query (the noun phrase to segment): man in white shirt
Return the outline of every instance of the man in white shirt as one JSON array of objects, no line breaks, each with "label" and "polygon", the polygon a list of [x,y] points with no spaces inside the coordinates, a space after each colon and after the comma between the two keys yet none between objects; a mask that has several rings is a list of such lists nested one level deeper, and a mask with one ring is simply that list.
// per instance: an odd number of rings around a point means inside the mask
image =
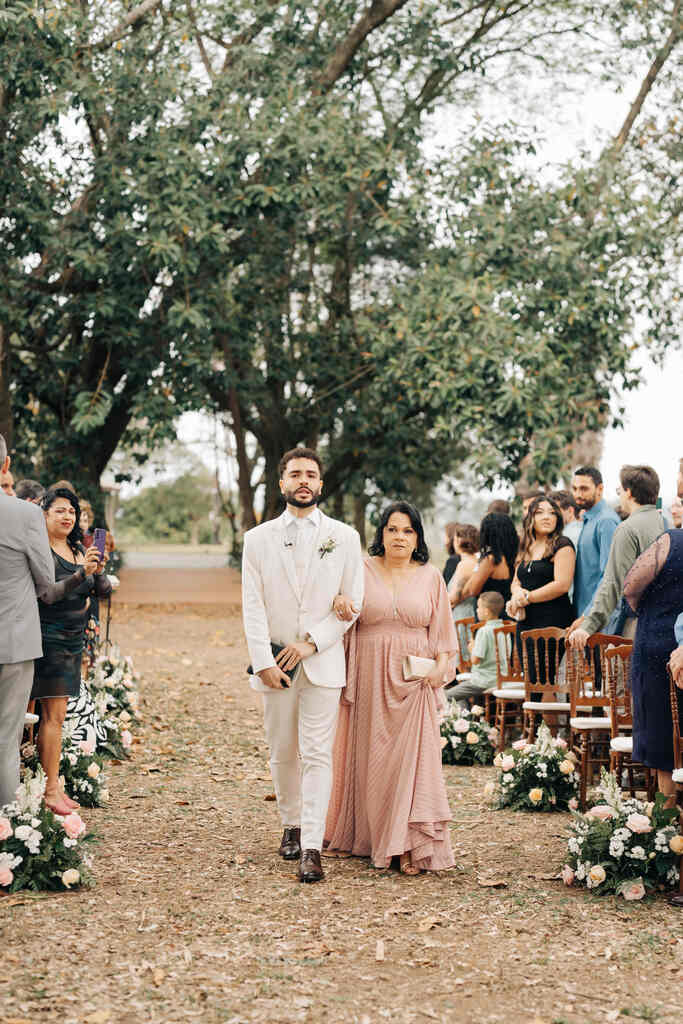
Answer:
[{"label": "man in white shirt", "polygon": [[323,877],[320,854],[332,782],[332,752],[341,690],[345,684],[345,661],[342,636],[352,623],[339,621],[332,608],[333,600],[340,593],[349,594],[358,613],[363,600],[363,569],[359,534],[343,523],[325,516],[317,507],[323,487],[321,462],[316,452],[302,447],[286,452],[280,463],[280,488],[287,506],[280,518],[259,525],[245,534],[242,567],[244,627],[251,661],[251,686],[263,694],[265,731],[270,751],[270,765],[284,832],[279,851],[283,859],[300,859],[298,876],[302,882],[316,882]]}]

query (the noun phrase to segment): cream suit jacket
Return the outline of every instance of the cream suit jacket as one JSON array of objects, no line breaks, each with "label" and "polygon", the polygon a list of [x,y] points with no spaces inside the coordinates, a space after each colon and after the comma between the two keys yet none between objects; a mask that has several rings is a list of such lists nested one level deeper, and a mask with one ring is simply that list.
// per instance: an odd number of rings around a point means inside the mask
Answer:
[{"label": "cream suit jacket", "polygon": [[[288,546],[284,514],[277,519],[259,525],[246,533],[244,539],[242,573],[243,618],[251,665],[255,673],[275,664],[270,643],[285,644],[311,637],[317,648],[316,653],[304,659],[303,666],[310,683],[324,687],[340,687],[345,685],[345,659],[342,637],[352,623],[338,620],[331,606],[336,594],[342,593],[352,598],[355,607],[360,609],[363,600],[364,572],[359,534],[354,529],[321,513],[320,521],[303,585],[299,588],[292,546]],[[270,692],[257,675],[250,676],[252,689]],[[334,549],[323,554],[323,547]]]}]

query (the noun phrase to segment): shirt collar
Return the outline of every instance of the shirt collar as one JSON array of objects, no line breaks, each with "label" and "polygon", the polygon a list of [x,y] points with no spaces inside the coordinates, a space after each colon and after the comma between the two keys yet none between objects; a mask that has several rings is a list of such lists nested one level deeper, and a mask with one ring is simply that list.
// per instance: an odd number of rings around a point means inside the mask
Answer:
[{"label": "shirt collar", "polygon": [[288,527],[293,523],[298,526],[299,522],[303,526],[307,524],[311,526],[318,527],[321,519],[321,513],[317,505],[307,517],[295,517],[287,507],[284,512],[285,526]]},{"label": "shirt collar", "polygon": [[583,516],[584,521],[590,520],[598,516],[602,511],[606,504],[605,499],[602,499],[594,505],[591,509],[585,511]]}]

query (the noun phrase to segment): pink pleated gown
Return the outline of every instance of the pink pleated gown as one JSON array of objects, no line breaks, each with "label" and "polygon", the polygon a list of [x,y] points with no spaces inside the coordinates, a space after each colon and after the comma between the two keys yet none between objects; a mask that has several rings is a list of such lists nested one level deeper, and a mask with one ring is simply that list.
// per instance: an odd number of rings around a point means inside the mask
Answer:
[{"label": "pink pleated gown", "polygon": [[393,857],[410,851],[413,866],[431,870],[450,868],[454,863],[448,826],[451,817],[441,766],[440,711],[444,704],[443,693],[420,681],[405,682],[401,666],[406,653],[432,658],[441,652],[455,653],[457,644],[450,606],[442,576],[432,564],[419,565],[395,594],[383,579],[372,557],[365,560],[365,596],[361,615],[347,635],[347,684],[342,698],[334,751],[334,781],[327,821],[326,840],[329,849],[370,858],[377,868],[388,867]]}]

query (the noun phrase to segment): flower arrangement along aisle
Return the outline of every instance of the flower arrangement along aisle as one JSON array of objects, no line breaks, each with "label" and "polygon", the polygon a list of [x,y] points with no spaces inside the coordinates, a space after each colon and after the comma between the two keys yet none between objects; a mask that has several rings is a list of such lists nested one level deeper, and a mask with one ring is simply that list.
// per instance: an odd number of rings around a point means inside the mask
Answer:
[{"label": "flower arrangement along aisle", "polygon": [[498,808],[510,807],[516,810],[554,811],[576,808],[579,777],[576,767],[576,756],[568,750],[566,741],[552,736],[547,726],[544,722],[539,728],[535,742],[530,743],[523,739],[516,741],[509,752],[496,754],[493,763],[499,770],[498,781],[488,783],[484,791],[485,797]]},{"label": "flower arrangement along aisle", "polygon": [[640,900],[649,890],[675,887],[679,878],[677,859],[683,852],[683,837],[680,833],[677,808],[664,808],[666,798],[658,793],[654,804],[624,796],[615,776],[604,771],[598,791],[601,801],[584,814],[575,813],[568,842],[568,859],[562,870],[562,877],[567,886],[577,883],[600,892],[614,892],[629,900]]},{"label": "flower arrangement along aisle", "polygon": [[91,859],[85,850],[85,845],[93,839],[79,815],[73,812],[64,817],[58,816],[44,806],[43,800],[46,780],[41,768],[35,773],[25,768],[22,782],[17,791],[15,801],[0,808],[0,886],[12,893],[22,889],[41,890],[60,890],[91,884]]},{"label": "flower arrangement along aisle", "polygon": [[[60,778],[67,794],[84,807],[101,807],[109,800],[109,792],[106,786],[106,778],[103,769],[104,764],[101,756],[95,753],[95,743],[91,740],[78,741],[70,735],[68,720],[63,727],[62,751],[60,763]],[[36,746],[27,744],[22,749],[23,762],[30,773],[35,774],[40,768]]]},{"label": "flower arrangement along aisle", "polygon": [[466,765],[479,764],[486,765],[493,761],[495,749],[498,741],[497,729],[491,727],[483,718],[484,708],[474,704],[470,709],[453,708],[441,724],[442,763],[447,764],[461,764]]},{"label": "flower arrangement along aisle", "polygon": [[87,684],[92,694],[96,709],[107,732],[107,742],[101,747],[105,753],[120,759],[127,756],[127,751],[133,742],[130,727],[139,722],[139,700],[137,688],[138,677],[134,670],[131,658],[122,655],[117,645],[113,645],[108,651],[100,654],[91,666],[87,679]]}]

